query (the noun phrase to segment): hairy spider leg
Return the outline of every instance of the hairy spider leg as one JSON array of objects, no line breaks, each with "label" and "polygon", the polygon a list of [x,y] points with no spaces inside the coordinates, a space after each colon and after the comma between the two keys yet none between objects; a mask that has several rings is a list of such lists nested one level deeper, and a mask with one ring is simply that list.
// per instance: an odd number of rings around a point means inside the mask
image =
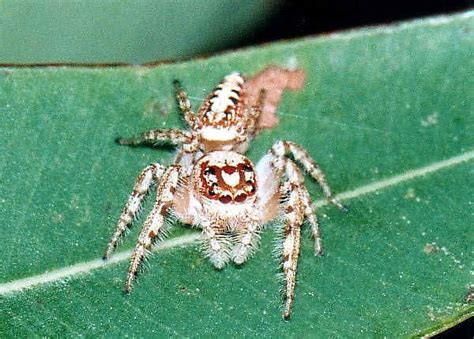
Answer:
[{"label": "hairy spider leg", "polygon": [[165,170],[165,167],[157,163],[148,166],[141,172],[137,178],[133,188],[132,193],[129,197],[127,202],[124,207],[120,216],[115,232],[114,232],[103,257],[104,259],[108,259],[111,255],[126,229],[130,227],[132,222],[137,215],[143,202],[149,191],[151,186],[159,181]]},{"label": "hairy spider leg", "polygon": [[283,154],[273,154],[273,164],[279,175],[283,180],[280,187],[281,204],[284,222],[283,235],[282,258],[282,266],[285,282],[284,290],[285,300],[285,306],[283,316],[285,319],[289,319],[294,298],[296,281],[296,273],[300,247],[301,227],[305,216],[304,191],[306,191],[304,184],[304,179],[297,165]]},{"label": "hairy spider leg", "polygon": [[[324,174],[318,165],[309,155],[306,150],[294,142],[288,141],[278,141],[271,149],[271,153],[275,156],[283,159],[288,155],[292,155],[296,161],[302,164],[305,169],[318,183],[322,189],[325,196],[328,201],[336,206],[343,211],[347,211],[346,207],[341,204],[337,199],[333,197],[331,190],[325,178]],[[323,250],[322,243],[321,234],[318,222],[310,196],[306,188],[303,187],[301,191],[301,196],[302,202],[305,208],[305,215],[311,226],[311,230],[314,242],[315,255],[321,255]]]},{"label": "hairy spider leg", "polygon": [[321,235],[319,224],[316,212],[313,203],[308,191],[303,185],[300,190],[301,190],[301,198],[304,208],[304,213],[306,218],[310,224],[311,228],[312,236],[314,240],[314,251],[316,256],[319,256],[323,254],[322,240]]},{"label": "hairy spider leg", "polygon": [[184,116],[184,118],[187,124],[188,124],[192,129],[195,123],[196,117],[196,116],[193,110],[192,109],[190,102],[186,93],[182,88],[179,80],[174,80],[173,84],[175,88],[177,101],[178,101],[180,108]]},{"label": "hairy spider leg", "polygon": [[155,239],[159,236],[163,234],[164,230],[165,217],[169,208],[172,204],[175,192],[179,182],[180,174],[180,166],[171,165],[165,172],[160,183],[157,188],[155,205],[145,221],[142,231],[139,236],[137,244],[132,254],[132,255],[125,286],[125,292],[127,293],[131,292],[133,282],[136,276],[141,262],[150,251]]},{"label": "hairy spider leg", "polygon": [[251,107],[249,111],[248,123],[247,124],[248,131],[248,135],[254,137],[257,131],[256,129],[257,125],[257,123],[263,110],[263,107],[266,96],[266,92],[265,89],[261,89],[259,93],[259,96],[256,105]]},{"label": "hairy spider leg", "polygon": [[300,171],[292,160],[288,159],[285,163],[285,174],[286,180],[282,186],[282,205],[284,213],[284,229],[283,234],[284,238],[282,252],[282,267],[285,279],[285,306],[283,316],[285,319],[289,319],[294,298],[296,281],[297,266],[300,248],[301,226],[304,220],[304,206],[302,202],[301,188],[304,187],[304,180]]},{"label": "hairy spider leg", "polygon": [[119,144],[123,145],[136,146],[145,144],[168,143],[174,145],[181,145],[187,143],[191,138],[191,133],[178,129],[155,129],[144,132],[137,137],[127,138],[117,138],[116,140]]},{"label": "hairy spider leg", "polygon": [[257,124],[260,117],[262,113],[266,92],[264,89],[260,89],[259,96],[257,102],[255,105],[245,109],[245,117],[246,121],[244,127],[242,127],[243,132],[237,137],[238,143],[233,149],[238,152],[243,154],[248,150],[249,144],[258,132],[257,128]]},{"label": "hairy spider leg", "polygon": [[296,161],[303,165],[304,169],[317,181],[321,188],[327,200],[334,205],[343,211],[347,211],[347,208],[343,205],[334,197],[323,173],[319,166],[311,157],[304,148],[297,144],[293,142],[289,141],[279,141],[272,146],[271,151],[274,155],[281,157],[285,155],[292,155]]}]

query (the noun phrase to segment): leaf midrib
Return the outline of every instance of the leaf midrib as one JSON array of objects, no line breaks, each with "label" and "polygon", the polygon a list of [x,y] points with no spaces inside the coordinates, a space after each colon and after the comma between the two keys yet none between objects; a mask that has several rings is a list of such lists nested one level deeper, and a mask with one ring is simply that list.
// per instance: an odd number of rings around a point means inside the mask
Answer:
[{"label": "leaf midrib", "polygon": [[[38,286],[60,280],[68,277],[72,277],[89,272],[93,270],[116,264],[128,259],[132,251],[129,250],[116,253],[112,259],[106,262],[102,262],[100,258],[89,261],[75,264],[40,274],[0,284],[0,295],[6,295],[15,293]],[[437,171],[449,167],[464,163],[474,159],[474,149],[460,155],[436,162],[429,165],[406,172],[405,173],[367,184],[348,191],[342,192],[335,196],[340,200],[347,200],[352,199],[384,189]],[[188,234],[161,242],[155,249],[155,251],[188,245],[200,239],[199,234]],[[329,203],[325,200],[321,199],[314,202],[316,207],[322,207]]]}]

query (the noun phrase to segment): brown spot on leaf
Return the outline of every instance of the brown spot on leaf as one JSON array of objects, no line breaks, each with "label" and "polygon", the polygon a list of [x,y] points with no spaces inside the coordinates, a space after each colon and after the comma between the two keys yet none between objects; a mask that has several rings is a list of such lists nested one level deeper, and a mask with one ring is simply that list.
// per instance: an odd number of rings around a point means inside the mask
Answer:
[{"label": "brown spot on leaf", "polygon": [[264,102],[261,115],[257,123],[257,131],[266,128],[272,128],[278,124],[279,120],[276,113],[283,91],[287,89],[294,91],[300,90],[303,87],[305,78],[305,72],[300,69],[292,70],[278,66],[269,66],[246,81],[245,88],[247,95],[247,108],[257,105],[261,91],[264,90],[265,92]]},{"label": "brown spot on leaf", "polygon": [[439,251],[439,247],[435,244],[431,243],[426,243],[423,249],[424,253],[429,254],[431,254]]}]

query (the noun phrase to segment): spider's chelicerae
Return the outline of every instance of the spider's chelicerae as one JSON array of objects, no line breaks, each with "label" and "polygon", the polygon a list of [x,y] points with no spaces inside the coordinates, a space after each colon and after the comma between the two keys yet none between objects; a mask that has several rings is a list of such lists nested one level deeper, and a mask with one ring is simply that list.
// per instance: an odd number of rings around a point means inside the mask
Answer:
[{"label": "spider's chelicerae", "polygon": [[164,234],[167,216],[173,215],[183,222],[201,228],[204,236],[204,252],[214,266],[220,269],[229,261],[239,265],[245,262],[258,246],[260,233],[265,224],[280,216],[282,220],[282,266],[285,282],[285,303],[283,315],[285,319],[290,317],[294,296],[297,266],[300,247],[301,225],[306,217],[310,225],[315,244],[316,255],[322,254],[320,231],[311,198],[304,184],[303,174],[297,164],[303,167],[320,185],[328,201],[344,210],[343,205],[334,198],[323,173],[319,167],[302,147],[292,141],[277,141],[255,166],[244,154],[257,131],[257,124],[264,98],[263,90],[256,106],[248,107],[246,99],[244,79],[237,73],[231,73],[218,85],[204,101],[197,114],[193,112],[186,94],[180,87],[179,83],[175,82],[178,101],[189,129],[161,129],[148,131],[135,138],[118,140],[119,144],[134,145],[145,143],[170,143],[179,147],[175,160],[167,167],[157,163],[147,166],[137,178],[131,194],[121,214],[115,231],[108,245],[104,258],[109,258],[124,232],[131,224],[151,187],[155,184],[157,189],[155,204],[145,222],[132,256],[124,291],[130,292],[140,264],[149,252],[154,242]]}]

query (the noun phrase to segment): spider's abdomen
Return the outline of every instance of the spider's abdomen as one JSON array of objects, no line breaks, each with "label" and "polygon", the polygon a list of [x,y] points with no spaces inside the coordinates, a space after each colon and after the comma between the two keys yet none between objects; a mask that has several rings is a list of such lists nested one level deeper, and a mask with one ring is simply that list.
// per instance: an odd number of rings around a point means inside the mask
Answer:
[{"label": "spider's abdomen", "polygon": [[198,115],[199,126],[197,126],[203,140],[210,141],[224,142],[234,140],[240,132],[244,113],[243,110],[243,100],[244,96],[243,89],[244,79],[237,73],[232,73],[226,76],[222,83],[218,85],[214,91],[207,98],[200,109]]},{"label": "spider's abdomen", "polygon": [[224,204],[240,204],[255,200],[255,196],[257,185],[254,167],[250,160],[239,153],[227,151],[216,151],[207,154],[196,163],[193,172],[193,181],[194,189],[206,198]]}]

